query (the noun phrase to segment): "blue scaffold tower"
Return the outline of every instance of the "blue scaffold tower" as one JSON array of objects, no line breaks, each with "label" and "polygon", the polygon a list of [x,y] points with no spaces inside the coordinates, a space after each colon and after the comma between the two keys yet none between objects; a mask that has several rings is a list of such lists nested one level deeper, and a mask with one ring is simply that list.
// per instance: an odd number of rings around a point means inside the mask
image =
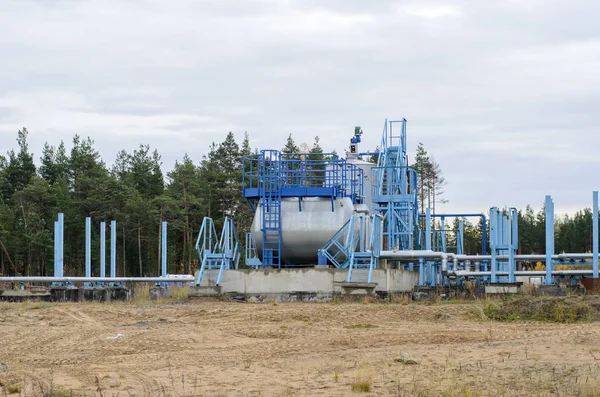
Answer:
[{"label": "blue scaffold tower", "polygon": [[415,170],[409,167],[406,152],[406,119],[385,121],[377,166],[372,171],[372,199],[374,211],[382,215],[383,219],[383,248],[389,250],[412,250],[415,244],[414,237],[418,232],[417,176]]}]

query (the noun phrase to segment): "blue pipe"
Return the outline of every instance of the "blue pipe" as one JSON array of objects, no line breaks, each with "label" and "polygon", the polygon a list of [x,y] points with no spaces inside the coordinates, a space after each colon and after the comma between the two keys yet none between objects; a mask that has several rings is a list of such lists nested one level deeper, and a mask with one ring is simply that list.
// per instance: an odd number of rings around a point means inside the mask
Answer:
[{"label": "blue pipe", "polygon": [[[87,278],[91,277],[91,218],[86,216],[85,231],[86,235],[85,236],[85,264],[86,268],[85,269],[85,274]],[[86,287],[90,285],[90,283],[86,283]]]},{"label": "blue pipe", "polygon": [[427,207],[425,216],[426,218],[426,250],[431,250],[431,215],[429,207],[428,209]]},{"label": "blue pipe", "polygon": [[64,214],[59,212],[58,217],[58,226],[59,244],[58,249],[59,253],[58,258],[58,277],[64,277]]},{"label": "blue pipe", "polygon": [[116,276],[116,221],[112,219],[111,224],[111,274],[111,278],[115,278]]},{"label": "blue pipe", "polygon": [[553,270],[552,256],[554,253],[554,205],[551,196],[547,195],[545,200],[546,220],[546,274],[544,284],[549,285],[554,284],[554,280],[552,274]]},{"label": "blue pipe", "polygon": [[162,251],[161,249],[162,257],[162,268],[161,275],[162,277],[166,277],[167,273],[167,222],[163,220],[162,225]]},{"label": "blue pipe", "polygon": [[58,227],[58,221],[55,221],[54,224],[54,272],[53,272],[55,277],[58,277],[59,272],[58,267],[58,262],[59,264],[58,258],[59,254],[58,247],[59,238]]},{"label": "blue pipe", "polygon": [[593,194],[593,277],[598,279],[599,275],[599,270],[598,261],[599,251],[598,218],[598,191],[594,191]]},{"label": "blue pipe", "polygon": [[106,226],[105,222],[101,222],[100,225],[100,277],[102,278],[106,277],[106,261],[105,238]]}]

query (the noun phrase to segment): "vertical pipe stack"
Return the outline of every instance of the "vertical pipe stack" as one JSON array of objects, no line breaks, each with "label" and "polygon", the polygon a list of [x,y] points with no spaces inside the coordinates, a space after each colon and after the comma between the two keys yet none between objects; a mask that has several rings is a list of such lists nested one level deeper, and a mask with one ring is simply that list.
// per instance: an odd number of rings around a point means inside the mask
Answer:
[{"label": "vertical pipe stack", "polygon": [[599,275],[598,266],[599,246],[598,223],[598,191],[594,191],[593,194],[593,277],[598,279]]},{"label": "vertical pipe stack", "polygon": [[105,246],[106,239],[105,234],[106,230],[106,226],[105,222],[101,222],[100,225],[100,277],[105,278],[106,276],[106,265],[105,261],[106,257]]},{"label": "vertical pipe stack", "polygon": [[162,262],[161,277],[166,277],[167,271],[167,222],[163,221],[162,224],[162,251],[161,249],[162,257]]},{"label": "vertical pipe stack", "polygon": [[547,195],[545,200],[546,220],[546,274],[544,284],[549,285],[553,284],[554,280],[552,274],[554,268],[552,260],[552,256],[554,253],[554,204],[550,195]]},{"label": "vertical pipe stack", "polygon": [[116,221],[112,219],[111,224],[111,268],[110,273],[112,278],[116,277]]}]

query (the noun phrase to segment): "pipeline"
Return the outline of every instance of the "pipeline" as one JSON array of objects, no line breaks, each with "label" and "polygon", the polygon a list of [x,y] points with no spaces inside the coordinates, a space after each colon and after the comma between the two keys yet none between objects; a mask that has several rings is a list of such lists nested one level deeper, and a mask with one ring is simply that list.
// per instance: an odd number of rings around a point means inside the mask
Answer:
[{"label": "pipeline", "polygon": [[103,277],[57,277],[27,276],[5,277],[0,277],[0,282],[66,282],[113,282],[117,283],[122,282],[164,282],[168,283],[183,282],[191,282],[195,281],[194,275],[183,275],[178,277]]}]

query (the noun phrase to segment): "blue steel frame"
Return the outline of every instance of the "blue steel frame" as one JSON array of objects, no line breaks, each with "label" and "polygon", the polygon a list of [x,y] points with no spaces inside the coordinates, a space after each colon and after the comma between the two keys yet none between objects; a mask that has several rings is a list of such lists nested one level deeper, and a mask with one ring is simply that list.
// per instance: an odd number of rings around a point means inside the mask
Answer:
[{"label": "blue steel frame", "polygon": [[213,219],[205,216],[202,224],[195,247],[198,252],[199,258],[201,264],[198,277],[196,281],[196,285],[200,285],[207,270],[219,269],[215,282],[216,285],[220,285],[224,270],[237,269],[239,265],[239,260],[241,255],[237,238],[237,233],[232,217],[226,217],[220,239],[218,239]]},{"label": "blue steel frame", "polygon": [[[388,249],[410,250],[414,248],[414,237],[418,231],[417,175],[415,170],[408,166],[406,152],[406,119],[389,121],[385,119],[377,166],[372,169],[372,198],[374,211],[382,215],[383,219],[383,237]],[[395,124],[400,124],[398,132],[394,128]]]},{"label": "blue steel frame", "polygon": [[[478,217],[482,219],[482,255],[486,255],[487,251],[487,219],[484,214],[468,213],[452,213],[448,214],[430,214],[429,216],[432,218],[441,218],[443,223],[444,218],[461,218]],[[419,214],[420,219],[426,218],[426,214]],[[459,234],[462,238],[463,235],[462,230]],[[431,232],[435,232],[435,230],[431,230]],[[442,232],[444,229],[442,226]]]}]

